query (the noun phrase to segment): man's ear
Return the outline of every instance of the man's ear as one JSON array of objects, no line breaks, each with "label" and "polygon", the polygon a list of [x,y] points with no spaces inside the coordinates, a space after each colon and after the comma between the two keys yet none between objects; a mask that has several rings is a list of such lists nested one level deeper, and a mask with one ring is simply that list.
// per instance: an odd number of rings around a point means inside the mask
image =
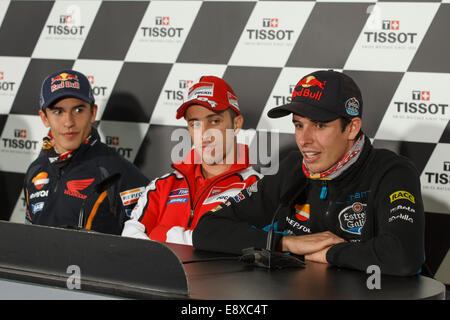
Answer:
[{"label": "man's ear", "polygon": [[39,113],[42,123],[43,121],[44,126],[48,128],[50,127],[50,124],[44,111],[40,110],[39,109]]},{"label": "man's ear", "polygon": [[353,140],[356,139],[357,136],[361,129],[362,125],[362,123],[361,118],[357,117],[354,118],[353,117],[347,127],[349,131],[349,140]]},{"label": "man's ear", "polygon": [[97,110],[98,112],[98,106],[95,104],[93,104],[91,108],[92,115],[91,118],[91,123],[94,123],[96,118]]},{"label": "man's ear", "polygon": [[244,122],[244,119],[242,115],[239,115],[235,117],[233,121],[234,122],[234,126],[235,134],[237,134],[242,127]]}]

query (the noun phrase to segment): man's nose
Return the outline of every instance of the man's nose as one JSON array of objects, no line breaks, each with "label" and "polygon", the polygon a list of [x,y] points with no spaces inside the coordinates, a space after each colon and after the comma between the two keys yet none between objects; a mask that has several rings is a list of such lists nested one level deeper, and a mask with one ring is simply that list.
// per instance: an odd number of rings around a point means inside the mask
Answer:
[{"label": "man's nose", "polygon": [[299,138],[298,139],[301,145],[303,145],[310,144],[313,140],[313,128],[309,126],[304,126],[300,132],[297,134],[299,134]]},{"label": "man's nose", "polygon": [[66,112],[64,115],[64,126],[68,127],[72,127],[74,124],[74,117],[70,112]]}]

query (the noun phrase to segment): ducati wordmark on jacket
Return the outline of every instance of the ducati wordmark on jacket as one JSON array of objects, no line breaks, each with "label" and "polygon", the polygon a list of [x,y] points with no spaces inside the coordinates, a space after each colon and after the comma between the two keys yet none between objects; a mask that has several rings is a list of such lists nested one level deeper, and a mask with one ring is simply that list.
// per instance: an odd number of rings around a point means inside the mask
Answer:
[{"label": "ducati wordmark on jacket", "polygon": [[387,150],[373,149],[367,136],[358,160],[334,180],[313,180],[306,177],[302,169],[302,158],[300,152],[293,152],[280,165],[280,170],[276,175],[266,176],[257,183],[242,192],[245,199],[232,199],[202,216],[193,234],[193,245],[197,248],[206,250],[227,252],[240,254],[241,250],[249,247],[266,248],[267,233],[263,230],[269,223],[278,208],[277,227],[274,239],[274,249],[283,235],[303,235],[326,231],[330,231],[347,241],[330,248],[327,253],[327,261],[331,264],[365,271],[370,264],[379,266],[382,273],[397,275],[410,275],[418,273],[424,260],[424,212],[418,172],[410,161]]},{"label": "ducati wordmark on jacket", "polygon": [[[97,132],[93,127],[90,142],[82,145],[70,159],[65,166],[59,167],[51,164],[45,152],[41,152],[40,156],[30,165],[25,176],[26,220],[34,224],[59,227],[64,226],[77,227],[80,209],[85,200],[85,214],[86,228],[100,232],[115,234],[120,234],[123,228],[123,224],[130,214],[140,195],[144,190],[149,181],[136,167],[111,148],[101,142]],[[121,173],[120,179],[103,193],[97,194],[95,190],[96,185],[115,173]]]},{"label": "ducati wordmark on jacket", "polygon": [[230,198],[236,198],[243,197],[241,191],[259,180],[262,176],[249,165],[247,146],[238,144],[239,157],[236,163],[232,165],[228,171],[209,179],[204,178],[201,171],[201,164],[192,163],[186,159],[195,159],[195,149],[190,153],[183,162],[173,164],[174,171],[152,181],[140,198],[132,213],[132,219],[126,222],[122,235],[131,237],[155,240],[159,241],[192,245],[192,232],[201,216],[206,212],[215,208],[218,204],[226,202]]}]

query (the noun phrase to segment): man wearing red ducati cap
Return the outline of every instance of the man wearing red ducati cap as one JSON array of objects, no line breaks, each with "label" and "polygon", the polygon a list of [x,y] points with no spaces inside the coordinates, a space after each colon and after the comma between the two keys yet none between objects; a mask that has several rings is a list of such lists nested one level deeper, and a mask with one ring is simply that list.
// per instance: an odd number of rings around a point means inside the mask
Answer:
[{"label": "man wearing red ducati cap", "polygon": [[246,145],[238,144],[236,140],[236,134],[242,128],[243,120],[238,104],[238,100],[233,90],[223,79],[213,76],[202,76],[199,81],[191,87],[186,101],[177,110],[177,119],[185,118],[194,147],[182,162],[172,163],[173,171],[151,182],[139,199],[138,203],[132,213],[132,219],[126,222],[122,235],[130,237],[155,240],[159,241],[192,245],[192,232],[201,216],[205,213],[232,198],[238,201],[242,195],[241,190],[248,187],[258,181],[261,176],[249,165],[248,149]]},{"label": "man wearing red ducati cap", "polygon": [[295,131],[295,137],[299,152],[293,152],[280,163],[280,170],[276,175],[266,176],[251,188],[242,192],[244,198],[237,202],[232,199],[203,216],[193,234],[193,245],[199,249],[240,254],[246,248],[265,248],[268,237],[265,227],[275,219],[273,240],[269,249],[303,255],[306,260],[366,271],[368,266],[377,265],[383,274],[400,275],[411,275],[419,273],[424,259],[424,216],[420,185],[419,174],[413,164],[407,159],[387,150],[373,148],[369,139],[361,130],[363,101],[360,90],[352,78],[343,73],[330,70],[315,72],[303,77],[296,86],[290,103],[270,110],[268,116],[274,118],[291,115]]}]

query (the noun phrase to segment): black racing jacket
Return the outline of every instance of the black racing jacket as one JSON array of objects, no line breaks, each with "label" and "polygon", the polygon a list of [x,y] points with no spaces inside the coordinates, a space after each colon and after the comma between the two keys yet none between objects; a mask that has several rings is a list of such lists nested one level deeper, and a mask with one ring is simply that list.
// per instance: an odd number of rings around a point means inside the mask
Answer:
[{"label": "black racing jacket", "polygon": [[[114,150],[101,142],[97,131],[92,127],[92,136],[89,144],[82,144],[69,161],[67,165],[62,168],[58,168],[51,164],[45,152],[41,152],[39,156],[29,167],[26,173],[24,183],[24,190],[26,202],[26,220],[34,224],[58,227],[65,226],[77,227],[81,205],[85,200],[85,220],[92,230],[105,233],[116,234],[121,234],[124,223],[128,218],[140,195],[144,190],[149,181],[134,165],[122,157]],[[102,194],[96,193],[95,186],[106,178],[117,173],[121,174],[120,179]]]},{"label": "black racing jacket", "polygon": [[268,176],[241,192],[240,197],[235,197],[227,203],[205,214],[198,223],[193,233],[193,246],[198,249],[226,252],[240,254],[241,250],[249,247],[266,248],[267,230],[274,214],[278,210],[273,248],[276,248],[283,235],[303,235],[326,231],[330,231],[346,240],[346,242],[335,245],[328,250],[326,258],[330,264],[364,271],[371,265],[379,266],[383,274],[400,275],[413,275],[419,273],[424,260],[424,211],[421,193],[419,174],[413,164],[406,158],[384,149],[374,149],[366,136],[364,146],[357,161],[334,180],[314,180],[306,178],[302,170],[302,157],[299,151],[291,153],[280,165],[279,171],[276,175]]}]

